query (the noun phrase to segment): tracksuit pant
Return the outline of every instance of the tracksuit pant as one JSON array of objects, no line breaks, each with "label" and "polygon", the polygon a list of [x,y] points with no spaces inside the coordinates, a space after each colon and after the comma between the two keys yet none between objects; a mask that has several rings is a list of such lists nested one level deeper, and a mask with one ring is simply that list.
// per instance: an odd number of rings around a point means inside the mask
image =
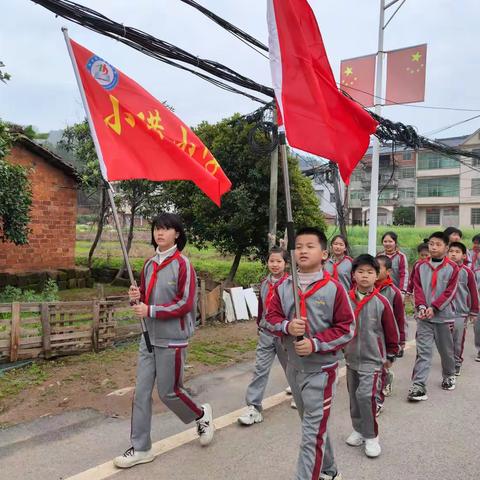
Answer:
[{"label": "tracksuit pant", "polygon": [[443,378],[455,375],[454,343],[453,338],[454,322],[444,323],[435,323],[425,320],[417,320],[416,342],[417,354],[416,360],[412,375],[412,381],[414,385],[418,385],[424,387],[426,386],[431,366],[433,349],[434,342],[441,357],[442,371]]},{"label": "tracksuit pant", "polygon": [[258,410],[262,411],[262,403],[271,368],[276,355],[284,371],[286,371],[287,359],[287,354],[280,338],[272,335],[262,330],[260,330],[256,352],[255,369],[253,378],[247,389],[246,396],[246,404],[255,406]]},{"label": "tracksuit pant", "polygon": [[350,401],[350,412],[353,429],[360,434],[366,439],[372,439],[378,437],[378,426],[376,418],[377,400],[377,391],[381,383],[380,378],[382,373],[382,369],[371,371],[363,371],[355,370],[347,366],[347,385]]},{"label": "tracksuit pant", "polygon": [[203,412],[202,408],[194,402],[183,388],[183,376],[186,353],[186,347],[176,348],[153,347],[153,352],[149,353],[142,337],[140,345],[137,368],[137,377],[132,409],[131,428],[131,444],[137,451],[148,451],[151,447],[151,442],[152,394],[154,385],[156,380],[159,397],[164,404],[186,424],[190,423],[202,416]]},{"label": "tracksuit pant", "polygon": [[320,371],[313,373],[305,373],[297,370],[289,363],[287,367],[287,375],[302,423],[302,436],[295,480],[318,480],[322,472],[334,476],[337,472],[332,445],[327,430],[331,407],[336,391],[338,372],[338,363],[323,367]]},{"label": "tracksuit pant", "polygon": [[455,318],[454,333],[453,331],[454,349],[455,366],[459,368],[463,362],[463,356],[465,340],[467,330],[468,320],[466,317]]},{"label": "tracksuit pant", "polygon": [[474,324],[474,337],[475,347],[478,353],[480,354],[480,313]]}]

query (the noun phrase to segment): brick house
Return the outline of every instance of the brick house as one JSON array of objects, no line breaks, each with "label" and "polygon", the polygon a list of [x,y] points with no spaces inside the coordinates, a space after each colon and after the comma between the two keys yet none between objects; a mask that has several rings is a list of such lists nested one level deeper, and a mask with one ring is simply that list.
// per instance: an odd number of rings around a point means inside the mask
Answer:
[{"label": "brick house", "polygon": [[38,272],[62,269],[73,269],[75,264],[76,219],[77,213],[77,178],[74,168],[59,157],[26,137],[21,136],[14,144],[9,155],[6,160],[11,163],[31,168],[30,178],[32,190],[32,202],[29,244],[21,246],[17,246],[9,242],[0,242],[0,273],[19,274],[29,272]]}]

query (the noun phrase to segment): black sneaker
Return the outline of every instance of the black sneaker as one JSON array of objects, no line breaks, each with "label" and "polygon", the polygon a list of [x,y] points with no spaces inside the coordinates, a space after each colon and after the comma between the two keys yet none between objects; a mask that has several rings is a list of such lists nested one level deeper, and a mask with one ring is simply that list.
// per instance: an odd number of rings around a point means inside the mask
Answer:
[{"label": "black sneaker", "polygon": [[376,411],[376,412],[375,416],[378,417],[379,417],[379,416],[382,412],[384,408],[384,405],[382,404],[377,404]]},{"label": "black sneaker", "polygon": [[480,351],[479,351],[475,359],[475,361],[480,362]]},{"label": "black sneaker", "polygon": [[442,389],[447,390],[454,390],[456,385],[456,380],[455,376],[451,376],[449,377],[445,377],[442,382]]},{"label": "black sneaker", "polygon": [[460,376],[461,374],[461,366],[456,366],[455,369],[455,376]]},{"label": "black sneaker", "polygon": [[408,397],[407,397],[409,401],[424,401],[428,399],[427,393],[425,388],[423,386],[417,385],[413,385],[410,389],[408,393]]}]

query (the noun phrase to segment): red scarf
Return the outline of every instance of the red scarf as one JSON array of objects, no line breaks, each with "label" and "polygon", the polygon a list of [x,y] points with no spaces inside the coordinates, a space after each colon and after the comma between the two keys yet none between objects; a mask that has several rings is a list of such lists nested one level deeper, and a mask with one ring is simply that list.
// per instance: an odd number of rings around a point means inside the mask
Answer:
[{"label": "red scarf", "polygon": [[432,291],[432,295],[434,295],[436,289],[438,277],[438,272],[448,264],[449,262],[447,257],[444,257],[443,261],[439,264],[439,266],[435,268],[431,263],[432,262],[428,261],[427,264],[432,270],[432,279],[431,283]]},{"label": "red scarf", "polygon": [[354,313],[356,319],[357,319],[363,308],[373,297],[377,296],[380,292],[379,288],[375,288],[370,294],[365,296],[361,301],[358,301],[355,289],[350,290],[349,295],[352,300],[355,304],[355,308]]},{"label": "red scarf", "polygon": [[153,264],[153,272],[148,286],[147,291],[145,298],[145,302],[148,306],[149,302],[150,296],[156,282],[158,273],[159,272],[175,260],[179,258],[181,255],[180,251],[176,250],[174,254],[167,258],[160,264],[154,261]]},{"label": "red scarf", "polygon": [[343,262],[349,258],[345,255],[341,260],[337,262],[337,261],[333,263],[333,278],[338,281],[339,277],[338,272],[338,268],[342,262]]},{"label": "red scarf", "polygon": [[382,281],[377,281],[375,285],[376,288],[380,291],[384,289],[385,287],[393,285],[393,283],[394,283],[392,279],[388,274],[387,278]]},{"label": "red scarf", "polygon": [[307,307],[306,303],[307,299],[324,286],[331,280],[331,276],[327,271],[323,271],[323,276],[324,274],[324,278],[315,283],[313,287],[303,293],[299,288],[300,310],[301,319],[305,319],[306,323],[306,332],[309,337],[310,335],[310,329],[307,317]]},{"label": "red scarf", "polygon": [[287,279],[289,275],[288,273],[284,273],[282,277],[276,282],[274,283],[267,280],[269,289],[266,297],[265,304],[267,311],[272,300],[275,293],[275,289],[279,286]]}]

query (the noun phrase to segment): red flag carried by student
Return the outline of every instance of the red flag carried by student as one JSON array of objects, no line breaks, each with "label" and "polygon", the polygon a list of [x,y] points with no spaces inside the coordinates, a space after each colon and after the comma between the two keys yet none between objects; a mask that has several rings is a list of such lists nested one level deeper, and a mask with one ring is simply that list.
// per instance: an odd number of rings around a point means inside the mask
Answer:
[{"label": "red flag carried by student", "polygon": [[425,91],[427,44],[415,46],[387,52],[387,70],[386,105],[420,102],[424,102]]},{"label": "red flag carried by student", "polygon": [[70,45],[85,95],[93,127],[92,135],[97,137],[101,154],[99,159],[103,177],[108,181],[139,179],[146,179],[154,181],[183,180],[193,181],[211,200],[220,206],[221,196],[230,190],[231,183],[210,151],[190,129],[166,107],[138,84],[104,60],[69,38]]},{"label": "red flag carried by student", "polygon": [[368,148],[370,136],[376,130],[377,122],[359,105],[342,94],[337,87],[314,14],[306,0],[267,0],[268,10],[269,42],[270,60],[274,90],[284,123],[286,136],[291,146],[328,159],[337,163],[343,179],[347,184],[351,173]]},{"label": "red flag carried by student", "polygon": [[345,60],[341,61],[340,71],[341,89],[347,92],[353,98],[365,107],[370,107],[375,104],[374,99],[375,71],[376,59],[376,55],[369,55]]}]

